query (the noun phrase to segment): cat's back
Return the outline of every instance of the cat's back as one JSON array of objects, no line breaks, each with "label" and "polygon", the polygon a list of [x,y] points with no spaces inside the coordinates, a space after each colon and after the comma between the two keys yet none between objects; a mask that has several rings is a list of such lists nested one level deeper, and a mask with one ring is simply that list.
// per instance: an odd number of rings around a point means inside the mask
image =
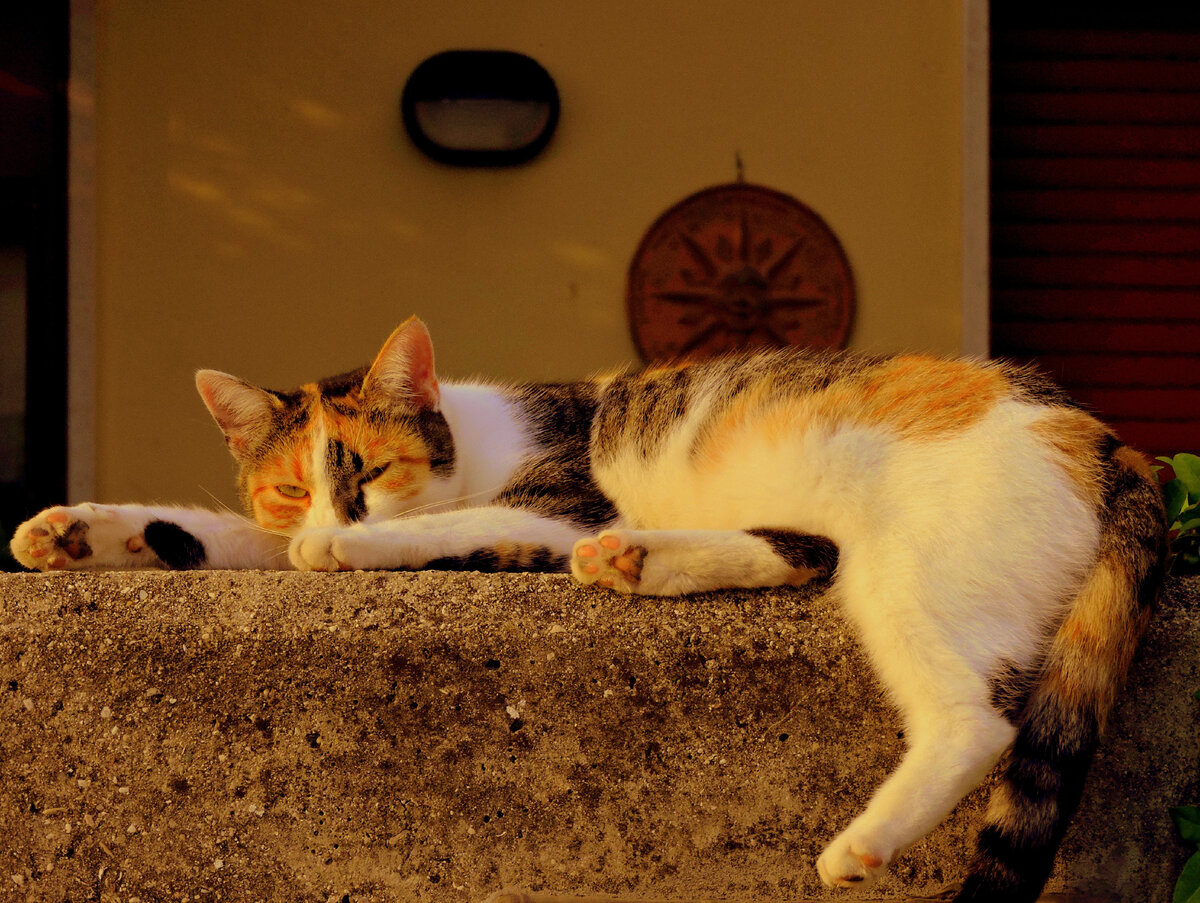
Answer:
[{"label": "cat's back", "polygon": [[[895,497],[899,505],[921,497],[933,508],[937,492],[976,495],[979,485],[1010,492],[1012,498],[1063,489],[1094,503],[1096,482],[1104,472],[1103,458],[1118,444],[1111,432],[1047,379],[1033,371],[1002,362],[915,355],[886,356],[784,349],[650,368],[600,381],[591,444],[594,471],[602,487],[641,522],[683,520],[715,525],[786,515],[798,506],[827,513],[835,509],[872,508],[871,498]],[[836,528],[822,516],[820,522],[828,531]]]},{"label": "cat's back", "polygon": [[740,431],[856,427],[918,442],[964,431],[1004,403],[1081,413],[1081,409],[1057,385],[1034,370],[999,361],[946,358],[924,355],[865,355],[848,352],[788,348],[660,365],[598,381],[593,434],[597,451],[603,459],[633,446],[646,458],[665,448],[668,440],[681,430],[695,434],[694,453],[703,456],[705,443],[722,445]]}]

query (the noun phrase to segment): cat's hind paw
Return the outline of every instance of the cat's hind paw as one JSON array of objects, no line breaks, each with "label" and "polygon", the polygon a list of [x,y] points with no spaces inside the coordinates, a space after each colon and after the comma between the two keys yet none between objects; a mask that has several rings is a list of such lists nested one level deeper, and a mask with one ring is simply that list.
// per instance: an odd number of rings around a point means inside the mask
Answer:
[{"label": "cat's hind paw", "polygon": [[647,550],[620,531],[605,531],[597,537],[582,539],[575,543],[570,561],[572,574],[583,584],[597,584],[626,593],[638,593]]},{"label": "cat's hind paw", "polygon": [[821,880],[830,887],[867,887],[885,873],[889,857],[871,849],[870,845],[859,839],[851,839],[844,833],[831,842],[817,860],[817,867]]},{"label": "cat's hind paw", "polygon": [[146,562],[157,560],[147,548],[142,529],[136,525],[124,522],[116,508],[85,503],[69,507],[57,506],[44,510],[18,527],[10,544],[12,553],[19,563],[30,569],[43,571],[145,566]]}]

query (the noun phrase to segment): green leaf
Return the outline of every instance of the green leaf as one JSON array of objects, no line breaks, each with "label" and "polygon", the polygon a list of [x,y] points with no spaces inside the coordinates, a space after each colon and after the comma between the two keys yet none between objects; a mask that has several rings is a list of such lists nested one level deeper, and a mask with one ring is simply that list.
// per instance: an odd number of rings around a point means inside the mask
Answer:
[{"label": "green leaf", "polygon": [[1187,507],[1188,497],[1188,491],[1180,480],[1176,479],[1164,484],[1162,488],[1167,514],[1168,524],[1173,527],[1178,520],[1183,510]]},{"label": "green leaf", "polygon": [[1200,689],[1199,689],[1193,694],[1193,698],[1200,700]]},{"label": "green leaf", "polygon": [[1169,808],[1170,814],[1180,832],[1183,839],[1190,843],[1200,843],[1200,807],[1192,806],[1178,806]]},{"label": "green leaf", "polygon": [[1200,499],[1200,457],[1194,454],[1182,453],[1174,456],[1171,465],[1175,472],[1175,477],[1182,482],[1192,496]]},{"label": "green leaf", "polygon": [[1191,856],[1185,864],[1176,885],[1172,899],[1172,903],[1200,903],[1200,851]]},{"label": "green leaf", "polygon": [[1188,533],[1200,529],[1200,517],[1193,519],[1189,519],[1193,513],[1200,514],[1200,513],[1190,509],[1184,514],[1180,516],[1180,533]]}]

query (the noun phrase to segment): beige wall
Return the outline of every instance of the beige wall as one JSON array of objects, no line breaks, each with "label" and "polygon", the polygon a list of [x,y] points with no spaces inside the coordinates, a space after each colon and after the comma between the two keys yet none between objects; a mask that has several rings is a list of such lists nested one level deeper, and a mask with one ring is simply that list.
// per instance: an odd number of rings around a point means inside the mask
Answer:
[{"label": "beige wall", "polygon": [[[545,379],[575,377],[633,358],[624,311],[624,275],[637,241],[658,214],[694,190],[733,179],[735,151],[745,162],[747,179],[790,192],[820,213],[840,236],[856,275],[859,311],[851,345],[860,349],[958,351],[961,345],[963,0],[819,0],[760,2],[380,2],[95,0],[95,496],[102,501],[232,501],[230,461],[191,384],[194,369],[212,366],[278,388],[366,363],[393,326],[414,311],[430,323],[444,375]],[[402,137],[397,98],[407,76],[424,57],[449,48],[511,48],[536,57],[556,79],[564,104],[559,131],[546,153],[526,167],[496,171],[448,169],[425,159]]]}]

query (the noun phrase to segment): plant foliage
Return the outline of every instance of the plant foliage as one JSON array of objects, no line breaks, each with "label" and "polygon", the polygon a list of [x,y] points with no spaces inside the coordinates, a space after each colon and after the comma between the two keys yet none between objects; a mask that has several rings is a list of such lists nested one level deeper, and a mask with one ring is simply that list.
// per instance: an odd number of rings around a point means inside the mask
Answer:
[{"label": "plant foliage", "polygon": [[1171,466],[1175,478],[1163,485],[1163,491],[1171,537],[1172,554],[1169,571],[1174,574],[1191,574],[1200,573],[1200,457],[1193,454],[1182,453],[1170,458],[1162,457],[1158,459]]}]

